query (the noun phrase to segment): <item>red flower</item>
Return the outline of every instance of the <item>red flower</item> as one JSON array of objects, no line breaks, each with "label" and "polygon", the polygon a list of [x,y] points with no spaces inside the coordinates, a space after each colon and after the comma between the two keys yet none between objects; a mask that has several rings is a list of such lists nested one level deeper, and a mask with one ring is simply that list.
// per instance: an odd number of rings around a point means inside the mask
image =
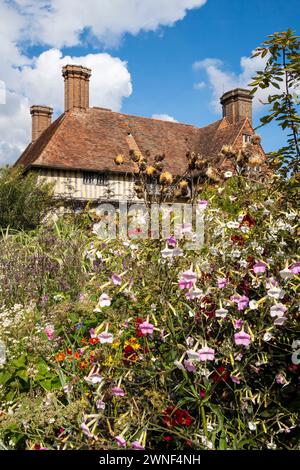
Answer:
[{"label": "red flower", "polygon": [[163,412],[164,416],[163,418],[163,422],[167,427],[176,426],[183,426],[188,427],[192,424],[193,420],[188,411],[180,409],[178,409],[174,407],[169,407]]},{"label": "red flower", "polygon": [[246,225],[250,227],[250,228],[254,226],[255,224],[256,226],[256,220],[249,215],[251,214],[246,214],[243,218],[241,222],[240,227],[243,225]]},{"label": "red flower", "polygon": [[215,312],[217,308],[217,307],[212,298],[213,297],[207,296],[205,296],[200,302],[206,306],[200,308],[195,317],[196,320],[200,320],[201,322],[201,318],[202,314],[204,314],[210,318],[215,317]]},{"label": "red flower", "polygon": [[93,337],[95,338],[91,338],[90,337],[89,342],[91,345],[96,345],[100,341],[98,337]]},{"label": "red flower", "polygon": [[244,237],[241,235],[232,235],[231,237],[231,241],[235,244],[239,246],[244,246],[245,242]]},{"label": "red flower", "polygon": [[139,327],[139,325],[143,323],[145,321],[142,318],[138,317],[136,319],[135,330],[137,338],[138,337],[142,337],[144,336],[142,332]]},{"label": "red flower", "polygon": [[163,437],[163,441],[169,442],[173,440],[173,436],[168,435]]},{"label": "red flower", "polygon": [[226,382],[228,381],[230,377],[230,373],[225,367],[221,366],[220,365],[212,375],[211,377],[212,377],[213,382],[217,383],[224,382],[222,381]]},{"label": "red flower", "polygon": [[124,362],[136,362],[138,359],[138,355],[135,351],[133,347],[129,345],[128,345],[123,349],[123,353],[125,360]]}]

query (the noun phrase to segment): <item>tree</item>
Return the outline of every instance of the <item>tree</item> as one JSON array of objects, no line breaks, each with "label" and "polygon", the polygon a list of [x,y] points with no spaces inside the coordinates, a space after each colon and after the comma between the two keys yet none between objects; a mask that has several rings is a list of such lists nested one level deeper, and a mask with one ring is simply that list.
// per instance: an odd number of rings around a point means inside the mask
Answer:
[{"label": "tree", "polygon": [[52,184],[48,183],[41,179],[37,174],[29,173],[24,176],[22,167],[14,168],[5,167],[0,170],[0,228],[4,228],[8,227],[12,229],[34,229],[40,224],[46,215],[56,204],[53,194],[53,188]]},{"label": "tree", "polygon": [[300,44],[299,37],[295,35],[291,28],[286,31],[274,33],[259,47],[255,51],[252,57],[256,57],[267,58],[266,64],[264,70],[257,73],[250,85],[253,87],[252,92],[254,94],[260,89],[266,89],[271,86],[275,87],[279,92],[269,95],[267,103],[270,107],[268,114],[261,118],[261,124],[259,127],[266,125],[274,120],[278,122],[281,128],[288,131],[287,145],[271,154],[275,162],[279,164],[283,175],[299,172],[300,154],[300,138],[299,134],[300,126],[300,117],[298,113],[299,106],[300,78]]}]

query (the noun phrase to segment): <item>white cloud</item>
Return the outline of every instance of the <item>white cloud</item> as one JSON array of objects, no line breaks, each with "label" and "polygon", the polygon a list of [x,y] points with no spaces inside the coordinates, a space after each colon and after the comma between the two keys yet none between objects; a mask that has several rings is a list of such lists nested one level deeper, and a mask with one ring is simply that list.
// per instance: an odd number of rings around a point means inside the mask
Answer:
[{"label": "white cloud", "polygon": [[[241,73],[236,73],[226,70],[223,62],[219,59],[208,58],[201,61],[197,61],[193,65],[194,70],[205,73],[212,91],[211,106],[216,113],[220,113],[221,110],[220,99],[223,93],[230,90],[238,87],[247,88],[256,72],[264,69],[267,57],[263,58],[257,57],[252,59],[249,57],[242,57],[240,63]],[[273,93],[274,91],[279,92],[274,88],[271,89],[259,90],[255,95],[253,102],[254,111],[257,111],[262,105],[260,101],[261,100],[265,102],[269,94]]]},{"label": "white cloud", "polygon": [[[54,106],[56,111],[63,111],[63,80],[61,76],[61,66],[67,63],[77,63],[91,67],[93,71],[91,82],[91,104],[110,108],[114,110],[120,110],[123,98],[130,96],[132,89],[131,79],[126,62],[106,54],[90,54],[80,57],[64,57],[59,49],[65,46],[73,46],[82,44],[83,38],[92,39],[94,44],[98,42],[105,46],[117,45],[126,33],[136,35],[142,31],[154,31],[163,26],[171,26],[183,18],[189,10],[205,5],[206,0],[45,0],[15,0],[11,2],[0,0],[0,52],[1,60],[0,81],[0,164],[14,161],[30,140],[30,122],[29,105],[34,104],[45,104]],[[27,57],[24,47],[28,44],[35,45],[47,45],[49,49],[36,58]],[[4,100],[3,95],[6,87],[6,104],[1,104]]]},{"label": "white cloud", "polygon": [[26,0],[15,0],[15,4],[19,7],[22,13],[26,13],[30,28],[23,35],[35,43],[39,42],[57,47],[77,45],[80,41],[82,33],[87,31],[105,45],[112,45],[117,43],[126,32],[135,35],[142,31],[154,31],[161,26],[171,26],[177,21],[183,19],[189,10],[203,6],[207,0],[86,0],[42,0],[38,1]]},{"label": "white cloud", "polygon": [[175,118],[167,114],[153,114],[152,117],[154,119],[166,121],[176,123],[178,122]]},{"label": "white cloud", "polygon": [[206,87],[206,83],[203,81],[201,81],[194,84],[194,89],[196,90],[200,90]]}]

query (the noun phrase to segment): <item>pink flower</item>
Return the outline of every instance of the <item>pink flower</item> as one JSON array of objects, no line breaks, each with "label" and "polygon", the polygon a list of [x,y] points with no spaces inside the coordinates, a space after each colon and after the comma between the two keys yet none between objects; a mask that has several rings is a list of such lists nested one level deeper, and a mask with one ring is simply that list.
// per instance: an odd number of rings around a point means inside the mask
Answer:
[{"label": "pink flower", "polygon": [[47,336],[49,341],[53,340],[54,336],[55,329],[54,328],[52,325],[49,325],[45,327],[44,331]]},{"label": "pink flower", "polygon": [[88,438],[92,438],[94,437],[92,433],[90,431],[87,425],[83,422],[81,425],[81,428],[83,432]]},{"label": "pink flower", "polygon": [[188,290],[192,288],[193,286],[193,282],[184,280],[185,279],[180,279],[178,285],[179,283],[179,288],[182,290]]},{"label": "pink flower", "polygon": [[285,305],[281,303],[277,303],[271,307],[270,312],[271,317],[279,317],[277,318],[283,317],[286,311],[288,310],[286,306]]},{"label": "pink flower", "polygon": [[237,384],[240,384],[240,379],[236,376],[230,376],[230,377],[232,381],[233,382]]},{"label": "pink flower", "polygon": [[234,302],[238,305],[238,310],[241,311],[245,309],[249,304],[249,299],[248,297],[244,295],[243,296],[237,295],[233,295],[235,296],[231,296],[230,300]]},{"label": "pink flower", "polygon": [[122,282],[121,277],[116,274],[113,274],[111,278],[111,279],[113,283],[113,284],[118,286],[121,285]]},{"label": "pink flower", "polygon": [[116,436],[115,439],[116,442],[119,447],[126,447],[126,440],[122,437],[124,436],[118,435],[120,436]]},{"label": "pink flower", "polygon": [[241,329],[243,325],[243,321],[239,319],[235,321],[234,324],[234,328],[237,329]]},{"label": "pink flower", "polygon": [[110,343],[110,344],[112,343],[114,338],[112,334],[106,331],[103,331],[98,337],[100,341],[101,344]]},{"label": "pink flower", "polygon": [[123,389],[119,387],[114,387],[111,389],[112,395],[116,396],[121,397],[125,396],[125,393]]},{"label": "pink flower", "polygon": [[295,263],[290,266],[289,269],[293,274],[299,274],[300,272],[300,261],[299,261]]},{"label": "pink flower", "polygon": [[201,361],[212,360],[212,362],[215,358],[215,353],[214,349],[208,347],[204,347],[198,351],[199,355]]},{"label": "pink flower", "polygon": [[227,284],[227,279],[225,278],[218,278],[217,281],[218,287],[221,289],[225,288]]},{"label": "pink flower", "polygon": [[132,444],[132,448],[135,450],[145,450],[145,448],[141,445],[139,441],[134,441]]},{"label": "pink flower", "polygon": [[175,248],[177,244],[177,241],[175,237],[173,236],[171,236],[167,238],[167,243],[169,247],[171,247]]},{"label": "pink flower", "polygon": [[196,283],[198,275],[190,269],[182,273],[181,278],[181,279],[185,279],[183,280],[191,282],[194,284]]},{"label": "pink flower", "polygon": [[153,334],[154,329],[154,325],[148,322],[149,321],[145,321],[139,325],[139,329],[143,335],[144,336]]},{"label": "pink flower", "polygon": [[266,267],[267,267],[266,263],[259,261],[257,261],[255,265],[254,263],[253,270],[255,274],[261,273],[264,273],[266,271]]},{"label": "pink flower", "polygon": [[200,200],[199,202],[198,200],[198,205],[199,209],[204,210],[206,209],[208,205],[208,201],[206,200]]},{"label": "pink flower", "polygon": [[193,363],[188,360],[184,360],[184,366],[187,371],[195,373],[196,372],[196,368]]},{"label": "pink flower", "polygon": [[250,344],[251,340],[251,338],[249,334],[242,330],[234,335],[235,344],[238,345],[248,346]]}]

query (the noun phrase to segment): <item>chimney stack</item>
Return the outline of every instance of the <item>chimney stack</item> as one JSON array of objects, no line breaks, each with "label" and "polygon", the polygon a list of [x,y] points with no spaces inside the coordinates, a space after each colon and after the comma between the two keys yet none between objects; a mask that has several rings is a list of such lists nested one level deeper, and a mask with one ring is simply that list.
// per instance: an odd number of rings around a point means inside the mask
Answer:
[{"label": "chimney stack", "polygon": [[53,112],[53,108],[46,106],[35,105],[30,107],[30,112],[32,116],[32,142],[35,142],[42,133],[50,126]]},{"label": "chimney stack", "polygon": [[248,118],[251,125],[252,125],[252,101],[253,97],[248,89],[238,88],[224,93],[220,100],[223,107],[223,117],[227,117],[228,121],[234,124],[243,119]]},{"label": "chimney stack", "polygon": [[62,70],[62,74],[64,78],[65,86],[65,112],[75,108],[80,109],[87,109],[89,106],[89,81],[91,74],[91,69],[78,65],[65,65]]}]

